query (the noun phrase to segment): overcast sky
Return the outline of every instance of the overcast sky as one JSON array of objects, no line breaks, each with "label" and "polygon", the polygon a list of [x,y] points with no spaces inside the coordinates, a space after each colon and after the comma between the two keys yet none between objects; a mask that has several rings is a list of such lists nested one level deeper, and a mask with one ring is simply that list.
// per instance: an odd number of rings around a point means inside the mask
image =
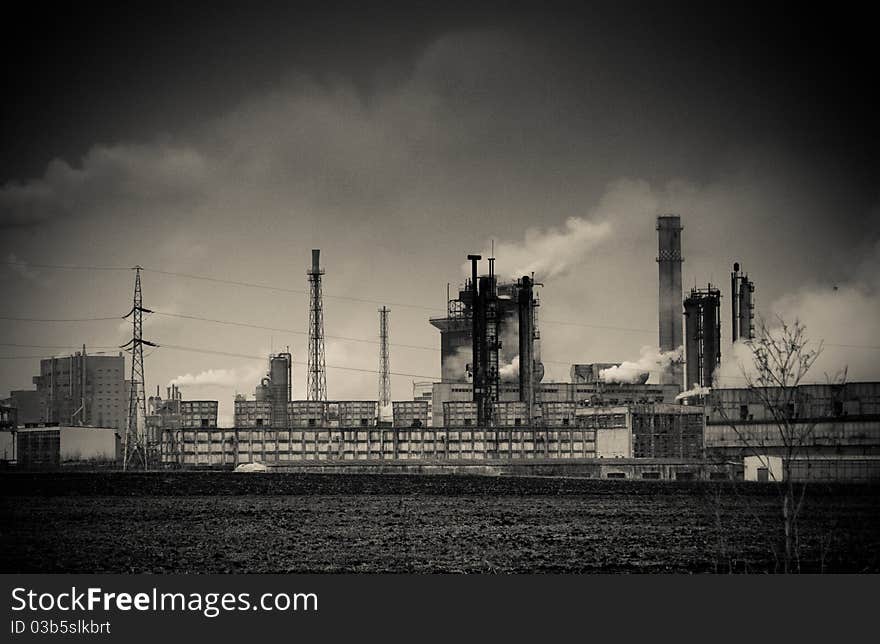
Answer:
[{"label": "overcast sky", "polygon": [[[326,334],[376,341],[379,303],[390,305],[392,344],[391,366],[393,398],[410,398],[413,376],[439,377],[439,336],[426,318],[444,311],[447,281],[457,287],[466,255],[495,246],[499,273],[535,270],[540,281],[542,348],[549,379],[565,380],[571,362],[628,360],[657,343],[656,215],[673,211],[682,216],[685,288],[711,281],[723,287],[723,337],[729,336],[729,270],[738,260],[754,280],[760,314],[802,318],[810,337],[827,342],[814,376],[849,365],[851,379],[879,379],[880,247],[876,105],[869,93],[875,67],[865,16],[788,15],[767,10],[716,14],[615,3],[572,11],[512,11],[470,4],[416,12],[410,7],[295,9],[185,10],[153,4],[119,13],[24,15],[18,23],[28,42],[3,45],[10,75],[3,112],[0,166],[0,255],[0,267],[1,315],[38,318],[112,317],[130,310],[133,276],[129,270],[52,270],[35,264],[143,267],[305,291],[310,248],[323,250]],[[145,306],[158,311],[297,331],[267,331],[153,314],[146,326],[145,337],[161,344],[260,356],[289,345],[296,361],[306,362],[308,305],[305,293],[257,289],[149,272],[143,275]],[[0,320],[0,343],[59,347],[0,346],[0,393],[29,386],[39,360],[9,357],[63,354],[68,346],[110,347],[125,343],[131,328],[124,321],[21,323]],[[228,418],[234,391],[251,393],[266,365],[260,360],[160,348],[147,354],[147,389],[180,379],[185,397],[219,399]],[[327,364],[374,370],[379,359],[376,344],[327,338]],[[327,369],[330,399],[376,398],[376,374]],[[305,366],[295,365],[294,396],[304,397]]]}]

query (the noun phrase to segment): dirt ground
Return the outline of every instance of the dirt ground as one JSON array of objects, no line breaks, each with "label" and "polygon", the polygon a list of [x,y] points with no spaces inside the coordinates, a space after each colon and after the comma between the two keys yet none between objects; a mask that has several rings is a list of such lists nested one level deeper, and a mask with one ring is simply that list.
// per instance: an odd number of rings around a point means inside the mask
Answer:
[{"label": "dirt ground", "polygon": [[[0,474],[0,571],[9,572],[385,572],[448,573],[569,572],[772,572],[780,570],[781,512],[775,485],[720,482],[605,481],[578,479],[458,476],[189,473]],[[871,485],[815,485],[808,486],[800,524],[800,564],[803,571],[880,572],[880,487]]]}]

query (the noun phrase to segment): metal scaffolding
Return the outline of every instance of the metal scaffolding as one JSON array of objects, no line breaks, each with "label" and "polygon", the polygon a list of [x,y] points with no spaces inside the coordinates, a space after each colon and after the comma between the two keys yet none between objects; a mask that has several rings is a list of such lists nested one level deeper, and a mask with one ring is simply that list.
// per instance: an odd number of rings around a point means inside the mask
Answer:
[{"label": "metal scaffolding", "polygon": [[384,306],[378,310],[380,315],[380,339],[379,372],[378,407],[380,415],[382,409],[391,404],[390,363],[388,344],[389,338],[389,326],[388,321],[390,310]]},{"label": "metal scaffolding", "polygon": [[308,357],[307,392],[307,399],[313,401],[326,401],[327,397],[324,336],[322,294],[322,277],[325,271],[320,268],[320,249],[312,249],[312,267],[307,273],[310,286],[309,352]]}]

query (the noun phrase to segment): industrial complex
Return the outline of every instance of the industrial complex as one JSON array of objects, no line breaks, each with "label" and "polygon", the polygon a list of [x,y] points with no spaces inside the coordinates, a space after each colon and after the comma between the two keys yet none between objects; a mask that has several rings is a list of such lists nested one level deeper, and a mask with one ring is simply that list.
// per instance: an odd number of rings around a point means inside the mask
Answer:
[{"label": "industrial complex", "polygon": [[[722,292],[711,284],[682,294],[682,227],[679,215],[658,216],[658,350],[667,357],[655,375],[646,371],[611,377],[623,363],[572,364],[569,383],[544,382],[538,313],[540,302],[535,274],[508,281],[498,280],[494,259],[469,254],[470,274],[456,294],[447,294],[446,315],[426,320],[439,331],[440,380],[413,382],[412,400],[390,400],[389,308],[379,309],[379,361],[376,400],[327,400],[320,252],[314,249],[307,275],[310,295],[306,400],[294,400],[291,352],[270,354],[266,374],[254,387],[253,396],[235,395],[232,427],[218,426],[218,401],[186,399],[175,385],[146,398],[144,367],[141,317],[144,311],[138,271],[132,310],[131,371],[126,378],[124,356],[87,355],[86,348],[68,357],[43,359],[32,391],[13,391],[0,407],[0,454],[6,463],[25,468],[52,467],[83,461],[114,463],[123,468],[234,468],[251,462],[286,471],[380,467],[382,471],[563,471],[582,476],[657,479],[779,479],[779,459],[798,459],[788,470],[792,476],[830,480],[880,479],[880,383],[857,382],[799,386],[787,393],[782,408],[766,404],[771,397],[753,389],[713,387],[722,358]],[[730,290],[730,336],[733,342],[751,342],[755,336],[755,284],[734,262]],[[800,449],[793,453],[789,432],[798,432]]]}]

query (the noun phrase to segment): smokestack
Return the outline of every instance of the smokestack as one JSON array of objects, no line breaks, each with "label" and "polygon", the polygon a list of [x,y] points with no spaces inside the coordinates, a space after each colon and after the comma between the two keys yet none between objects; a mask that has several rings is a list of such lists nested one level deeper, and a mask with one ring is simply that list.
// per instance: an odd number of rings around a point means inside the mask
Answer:
[{"label": "smokestack", "polygon": [[526,403],[527,417],[530,425],[532,421],[534,394],[534,339],[533,288],[531,280],[528,276],[523,276],[519,282],[518,305],[519,339],[519,400]]},{"label": "smokestack", "polygon": [[[682,344],[682,296],[681,265],[683,260],[681,256],[681,230],[680,217],[676,215],[657,216],[658,246],[659,298],[659,347],[662,352],[676,351]],[[674,363],[671,368],[671,374],[664,374],[660,383],[667,384],[672,383],[682,386],[682,368],[680,363]]]},{"label": "smokestack", "polygon": [[320,249],[312,249],[312,272],[317,273],[320,271],[319,267]]}]

